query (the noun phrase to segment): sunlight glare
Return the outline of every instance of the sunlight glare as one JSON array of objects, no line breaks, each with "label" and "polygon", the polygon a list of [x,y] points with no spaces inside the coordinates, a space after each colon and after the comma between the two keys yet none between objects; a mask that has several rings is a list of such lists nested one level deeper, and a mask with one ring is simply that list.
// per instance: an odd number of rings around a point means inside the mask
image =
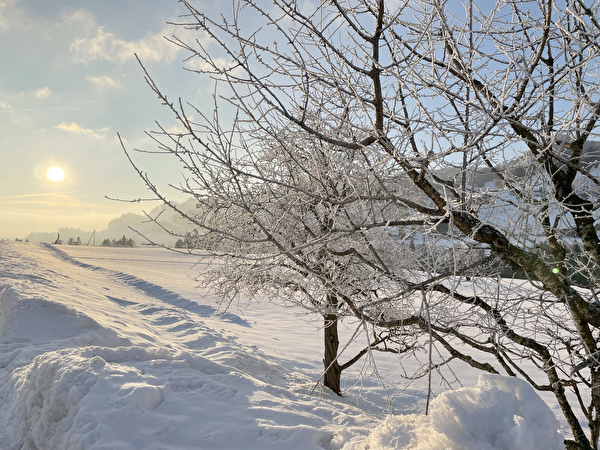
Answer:
[{"label": "sunlight glare", "polygon": [[56,166],[51,166],[48,170],[46,174],[47,178],[51,181],[56,182],[62,181],[64,178],[64,174],[65,176],[63,169],[60,168]]}]

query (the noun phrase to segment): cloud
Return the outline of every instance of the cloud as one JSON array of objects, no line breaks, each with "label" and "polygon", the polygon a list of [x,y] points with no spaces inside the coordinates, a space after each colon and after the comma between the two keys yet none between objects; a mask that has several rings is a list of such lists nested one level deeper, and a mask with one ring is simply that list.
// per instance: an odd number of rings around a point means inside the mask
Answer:
[{"label": "cloud", "polygon": [[73,10],[69,9],[63,9],[59,16],[59,20],[55,24],[56,27],[63,28],[75,25],[84,30],[89,30],[90,32],[97,27],[97,24],[93,14],[89,11],[85,9],[77,9]]},{"label": "cloud", "polygon": [[70,52],[73,54],[75,61],[85,63],[98,60],[106,60],[118,63],[122,63],[134,58],[134,52],[144,61],[149,62],[155,62],[162,61],[169,62],[173,60],[179,49],[179,48],[165,39],[162,32],[134,41],[129,41],[118,38],[114,34],[104,31],[103,27],[98,27],[95,36],[88,38],[78,38],[70,45]]},{"label": "cloud", "polygon": [[[196,57],[186,61],[186,68],[195,71],[213,71],[213,65],[209,64],[204,60]],[[211,60],[216,66],[226,68],[231,68],[237,65],[237,64],[225,58],[216,57]]]},{"label": "cloud", "polygon": [[45,87],[43,88],[37,89],[34,94],[38,99],[43,99],[49,97],[52,93],[51,89],[49,87]]},{"label": "cloud", "polygon": [[22,10],[18,9],[15,6],[18,0],[5,0],[0,2],[0,33],[7,31],[11,25],[15,23],[15,16],[19,15],[20,17],[22,14]]},{"label": "cloud", "polygon": [[121,87],[120,83],[106,75],[96,77],[94,76],[88,75],[84,78],[96,87],[101,89],[110,88],[116,89],[120,89]]},{"label": "cloud", "polygon": [[12,106],[6,101],[0,101],[0,111],[3,111],[12,110]]},{"label": "cloud", "polygon": [[47,197],[59,197],[63,199],[66,198],[66,194],[79,193],[81,191],[64,191],[62,192],[36,193],[34,194],[22,194],[18,195],[4,196],[0,197],[0,200],[17,200],[34,199],[42,197],[42,198]]},{"label": "cloud", "polygon": [[90,129],[86,129],[81,127],[74,122],[67,123],[62,121],[62,123],[54,127],[66,131],[78,134],[82,134],[91,136],[98,139],[104,139],[105,135],[100,133],[108,130],[105,128],[97,131]]}]

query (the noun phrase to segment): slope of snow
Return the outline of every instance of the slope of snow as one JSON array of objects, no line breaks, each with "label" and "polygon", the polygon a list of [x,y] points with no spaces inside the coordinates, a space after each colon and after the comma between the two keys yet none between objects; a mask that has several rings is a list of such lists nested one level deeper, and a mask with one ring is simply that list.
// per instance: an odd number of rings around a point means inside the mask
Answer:
[{"label": "slope of snow", "polygon": [[[292,315],[289,311],[260,303],[246,312],[232,308],[222,315],[208,292],[195,289],[190,277],[193,258],[156,249],[116,249],[61,247],[0,241],[0,450],[82,449],[105,450],[166,449],[338,449],[355,450],[405,448],[410,449],[562,449],[556,417],[527,384],[513,378],[482,376],[474,387],[442,393],[432,403],[430,416],[424,416],[425,393],[416,388],[405,389],[389,401],[386,390],[363,372],[345,375],[344,397],[339,398],[316,384],[321,374],[319,331],[311,332],[310,317]],[[391,361],[380,369],[389,375],[399,368]],[[400,415],[381,415],[391,409]]]}]

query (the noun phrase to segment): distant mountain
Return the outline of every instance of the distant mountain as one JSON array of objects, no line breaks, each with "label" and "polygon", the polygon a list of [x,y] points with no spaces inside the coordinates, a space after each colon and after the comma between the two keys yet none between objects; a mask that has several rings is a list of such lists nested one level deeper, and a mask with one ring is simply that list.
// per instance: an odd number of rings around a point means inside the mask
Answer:
[{"label": "distant mountain", "polygon": [[[43,232],[32,232],[24,238],[31,242],[39,242],[54,243],[59,236],[62,243],[67,243],[71,240],[82,245],[100,245],[106,239],[120,239],[124,236],[133,239],[137,246],[149,244],[148,240],[160,245],[173,246],[179,237],[170,234],[148,218],[158,218],[159,222],[167,229],[177,234],[183,235],[193,229],[178,214],[163,205],[161,205],[148,212],[148,216],[142,214],[126,213],[110,221],[106,230],[90,231],[69,227],[61,227],[57,231]],[[194,211],[196,202],[191,198],[177,206],[184,211]]]},{"label": "distant mountain", "polygon": [[[501,189],[504,187],[501,179],[493,170],[486,166],[481,166],[475,174],[471,174],[471,178],[468,182],[468,186],[473,186],[478,189],[488,188],[489,189]],[[581,160],[581,167],[587,171],[593,173],[597,173],[600,165],[600,141],[589,141],[585,144]],[[497,169],[501,172],[507,172],[518,178],[526,176],[530,171],[524,162],[516,159],[500,165]],[[437,174],[439,178],[458,184],[460,181],[458,180],[460,170],[457,166],[454,170],[445,170],[441,173]],[[570,159],[571,154],[569,149],[557,145],[553,148],[553,152],[559,159],[566,160]],[[558,167],[563,168],[565,164],[555,160]]]}]

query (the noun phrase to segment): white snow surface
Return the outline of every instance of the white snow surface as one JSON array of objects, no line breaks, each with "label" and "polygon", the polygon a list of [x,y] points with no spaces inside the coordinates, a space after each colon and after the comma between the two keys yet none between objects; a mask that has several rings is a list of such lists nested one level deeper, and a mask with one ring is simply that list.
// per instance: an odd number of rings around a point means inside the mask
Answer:
[{"label": "white snow surface", "polygon": [[[339,397],[317,385],[321,372],[321,338],[315,319],[269,304],[250,304],[247,309],[220,313],[213,297],[189,277],[203,267],[192,267],[195,257],[153,248],[131,249],[59,246],[0,241],[0,450],[92,449],[97,450],[177,449],[276,450],[342,449],[349,450],[424,449],[489,450],[496,449],[551,450],[564,448],[556,416],[527,383],[518,379],[484,374],[471,386],[441,393],[431,402],[429,415],[424,415],[426,391],[408,386],[390,400],[387,396],[391,385],[382,386],[365,365],[344,375],[344,397]],[[377,371],[389,377],[400,368],[392,358]]]}]

